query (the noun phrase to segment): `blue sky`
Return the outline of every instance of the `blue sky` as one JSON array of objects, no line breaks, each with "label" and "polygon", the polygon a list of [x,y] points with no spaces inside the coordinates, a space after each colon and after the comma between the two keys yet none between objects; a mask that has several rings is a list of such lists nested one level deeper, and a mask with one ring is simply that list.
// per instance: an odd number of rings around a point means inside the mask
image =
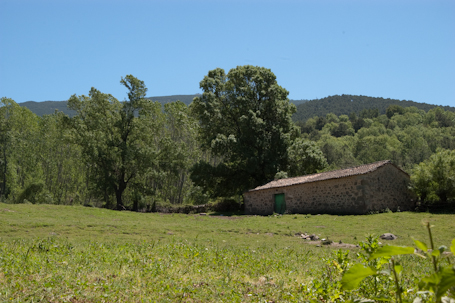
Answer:
[{"label": "blue sky", "polygon": [[131,1],[71,0],[0,0],[0,97],[7,96],[19,103],[25,101],[66,100],[73,94],[87,94],[92,86],[123,101],[127,91],[119,83],[121,77],[130,74],[144,81],[148,88],[148,96],[157,96],[200,93],[199,83],[209,70],[220,67],[226,71],[239,65],[264,66],[276,74],[278,83],[289,91],[289,99],[315,99],[337,94],[354,94],[455,106],[455,1],[384,0],[314,1],[203,0]]}]

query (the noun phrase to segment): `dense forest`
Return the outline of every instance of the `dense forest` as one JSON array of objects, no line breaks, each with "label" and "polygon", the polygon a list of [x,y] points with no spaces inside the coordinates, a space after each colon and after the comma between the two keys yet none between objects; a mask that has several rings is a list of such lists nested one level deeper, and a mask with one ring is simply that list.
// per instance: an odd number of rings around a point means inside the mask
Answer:
[{"label": "dense forest", "polygon": [[[296,107],[287,98],[288,92],[277,84],[272,71],[262,68],[246,66],[233,69],[226,75],[222,69],[211,70],[200,84],[203,94],[195,96],[194,102],[189,105],[179,101],[153,100],[145,97],[147,90],[144,83],[130,75],[120,81],[127,91],[128,99],[121,102],[112,96],[92,88],[87,96],[71,96],[66,104],[74,113],[69,116],[60,111],[41,116],[5,97],[0,101],[0,200],[10,203],[78,204],[141,211],[153,211],[157,204],[203,204],[217,197],[241,197],[242,192],[276,178],[288,177],[353,166],[389,159],[412,175],[412,186],[422,202],[451,201],[455,198],[455,114],[451,109],[412,102],[398,103],[376,102],[378,98],[342,95],[332,100],[333,112],[317,115],[309,110],[311,117],[295,123]],[[339,114],[341,105],[349,99],[348,114]],[[313,100],[297,106],[300,110]],[[362,102],[369,105],[365,107],[356,106]]]},{"label": "dense forest", "polygon": [[410,173],[413,166],[427,159],[440,148],[445,149],[455,149],[455,113],[451,111],[446,111],[438,106],[426,112],[415,107],[389,106],[386,114],[380,115],[377,110],[364,111],[358,116],[354,113],[338,116],[332,113],[319,117],[310,118],[304,123],[297,123],[300,127],[303,138],[316,142],[323,152],[330,166],[334,168],[344,167],[386,159],[390,159]]}]

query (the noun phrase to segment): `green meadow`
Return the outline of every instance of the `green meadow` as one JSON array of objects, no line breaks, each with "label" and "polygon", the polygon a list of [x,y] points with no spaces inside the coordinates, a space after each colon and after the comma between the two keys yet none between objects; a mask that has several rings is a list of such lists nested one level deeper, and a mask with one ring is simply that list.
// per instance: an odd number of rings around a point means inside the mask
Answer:
[{"label": "green meadow", "polygon": [[[337,258],[337,247],[310,244],[295,235],[304,232],[337,242],[357,244],[368,236],[391,232],[399,237],[393,241],[380,240],[384,244],[413,246],[413,238],[428,243],[428,233],[421,223],[429,220],[433,226],[433,236],[435,244],[449,247],[455,236],[455,216],[450,214],[412,213],[408,212],[388,213],[360,216],[308,215],[265,216],[176,214],[140,213],[74,206],[15,204],[0,204],[0,301],[5,302],[297,302],[326,300],[325,293],[336,292],[321,282],[339,281],[340,275],[331,269],[331,265]],[[406,273],[402,279],[404,288],[411,287],[417,278],[432,269],[428,260],[412,256],[400,258]],[[344,259],[351,264],[356,263],[360,248],[352,247]],[[349,250],[343,248],[338,257]],[[360,292],[351,296],[361,296]]]}]

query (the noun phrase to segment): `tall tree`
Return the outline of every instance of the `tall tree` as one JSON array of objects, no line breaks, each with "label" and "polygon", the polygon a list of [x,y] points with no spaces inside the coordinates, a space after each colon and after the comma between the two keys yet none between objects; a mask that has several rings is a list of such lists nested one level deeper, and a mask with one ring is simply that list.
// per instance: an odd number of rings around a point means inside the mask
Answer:
[{"label": "tall tree", "polygon": [[160,104],[145,99],[147,89],[144,82],[130,75],[128,75],[120,81],[128,90],[128,100],[120,102],[110,94],[105,94],[92,87],[88,96],[71,96],[68,102],[69,108],[77,111],[77,115],[70,120],[75,141],[81,146],[84,158],[89,168],[89,175],[98,192],[103,195],[108,204],[111,193],[115,195],[117,209],[125,209],[123,195],[128,186],[134,183],[136,188],[140,190],[140,183],[147,175],[151,174],[156,166],[159,153],[156,144],[156,135],[162,127],[164,119]]},{"label": "tall tree", "polygon": [[182,102],[178,101],[164,104],[165,126],[162,130],[159,144],[161,153],[166,155],[166,158],[159,162],[160,173],[159,178],[154,178],[149,184],[150,188],[155,188],[154,199],[165,201],[175,204],[188,203],[190,199],[190,193],[195,191],[189,175],[189,170],[201,157],[201,151],[196,137],[198,126],[198,121],[189,114],[189,108]]},{"label": "tall tree", "polygon": [[9,191],[7,185],[7,177],[9,156],[11,152],[10,144],[11,138],[11,121],[10,117],[12,114],[12,107],[17,106],[17,104],[12,100],[5,97],[1,99],[0,108],[0,198],[6,198]]},{"label": "tall tree", "polygon": [[328,167],[327,159],[325,158],[323,153],[320,149],[315,142],[298,138],[292,144],[288,149],[289,159],[288,176],[293,177],[302,175],[315,173]]},{"label": "tall tree", "polygon": [[45,188],[55,204],[64,204],[83,203],[87,202],[89,197],[86,182],[86,165],[81,162],[81,148],[77,145],[68,140],[67,135],[68,131],[64,126],[66,115],[61,112],[56,112],[51,115],[44,115],[39,122],[39,140],[37,143],[40,164],[42,169]]},{"label": "tall tree", "polygon": [[192,105],[192,112],[199,121],[201,126],[199,136],[203,148],[210,151],[213,155],[219,157],[219,163],[215,164],[202,161],[194,166],[191,177],[196,184],[206,189],[214,196],[226,196],[240,193],[245,190],[262,184],[272,179],[278,170],[286,170],[287,160],[287,149],[291,142],[291,135],[296,129],[291,118],[296,109],[288,100],[288,91],[278,85],[275,75],[269,69],[247,65],[234,68],[226,75],[223,69],[218,68],[210,71],[199,84],[203,92],[202,96],[194,99]]},{"label": "tall tree", "polygon": [[39,155],[37,149],[37,141],[39,140],[38,131],[38,124],[39,118],[29,110],[18,105],[12,99],[6,98],[1,98],[0,109],[0,145],[1,158],[0,162],[1,166],[0,174],[2,179],[1,181],[1,195],[11,194],[13,200],[17,197],[22,190],[31,184],[42,181],[42,172],[39,165]]},{"label": "tall tree", "polygon": [[439,150],[428,159],[415,166],[411,178],[411,188],[421,200],[421,202],[426,203],[438,202],[446,203],[455,201],[455,151],[451,150],[437,149]]}]

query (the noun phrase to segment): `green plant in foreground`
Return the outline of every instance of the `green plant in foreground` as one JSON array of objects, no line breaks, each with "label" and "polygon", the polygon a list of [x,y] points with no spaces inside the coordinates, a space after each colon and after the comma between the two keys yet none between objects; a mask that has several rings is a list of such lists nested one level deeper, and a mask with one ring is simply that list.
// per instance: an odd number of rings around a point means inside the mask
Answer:
[{"label": "green plant in foreground", "polygon": [[[412,247],[388,246],[378,247],[374,247],[374,242],[370,241],[370,250],[361,247],[368,253],[369,257],[364,259],[364,264],[356,264],[344,272],[341,282],[341,290],[350,291],[357,289],[365,279],[371,277],[376,281],[382,276],[390,277],[394,284],[394,292],[397,302],[423,302],[422,298],[437,302],[454,302],[445,296],[451,288],[455,287],[455,266],[451,263],[449,258],[445,258],[443,254],[447,247],[441,246],[436,250],[434,246],[430,223],[426,221],[425,225],[428,231],[430,242],[430,249],[422,241],[414,240],[418,249],[422,251],[424,255]],[[415,299],[403,298],[404,289],[401,284],[401,275],[404,270],[397,256],[411,254],[430,259],[432,263],[433,273],[427,276],[422,277],[418,283],[419,290],[415,294]],[[455,253],[455,239],[453,239],[450,249],[453,255]],[[373,297],[370,299],[385,301],[390,301],[390,298],[381,298]],[[444,258],[448,264],[443,267]],[[374,295],[375,296],[378,288],[374,288]],[[387,264],[389,269],[382,269]]]}]

